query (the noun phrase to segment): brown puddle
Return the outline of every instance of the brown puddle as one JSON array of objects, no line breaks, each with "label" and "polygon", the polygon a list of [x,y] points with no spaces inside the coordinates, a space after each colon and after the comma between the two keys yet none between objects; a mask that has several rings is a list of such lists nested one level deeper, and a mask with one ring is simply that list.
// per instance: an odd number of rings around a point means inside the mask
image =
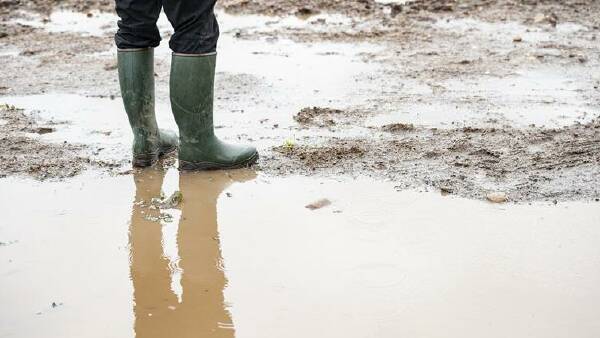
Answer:
[{"label": "brown puddle", "polygon": [[[233,324],[223,298],[223,290],[226,284],[226,278],[222,266],[217,219],[217,201],[222,192],[233,182],[241,182],[253,179],[256,175],[250,172],[236,172],[231,174],[182,174],[179,179],[179,185],[184,198],[180,207],[181,215],[179,219],[177,236],[178,258],[178,267],[182,272],[180,285],[184,293],[176,295],[171,288],[173,274],[163,252],[163,236],[162,225],[149,219],[160,216],[160,211],[150,209],[134,203],[130,227],[131,275],[134,291],[134,309],[135,319],[134,330],[139,337],[234,337]],[[136,202],[147,202],[161,194],[164,172],[158,171],[135,173]]]},{"label": "brown puddle", "polygon": [[[98,337],[399,337],[562,336],[597,337],[600,332],[595,310],[600,299],[600,203],[500,205],[411,191],[396,192],[391,183],[362,179],[337,181],[311,178],[273,178],[242,171],[178,175],[176,171],[145,170],[130,176],[95,178],[85,175],[63,182],[39,182],[12,178],[0,180],[0,303],[0,337]],[[183,194],[183,201],[174,208],[161,210],[152,207],[152,199],[178,190]],[[305,206],[325,198],[331,203],[312,211]]]}]

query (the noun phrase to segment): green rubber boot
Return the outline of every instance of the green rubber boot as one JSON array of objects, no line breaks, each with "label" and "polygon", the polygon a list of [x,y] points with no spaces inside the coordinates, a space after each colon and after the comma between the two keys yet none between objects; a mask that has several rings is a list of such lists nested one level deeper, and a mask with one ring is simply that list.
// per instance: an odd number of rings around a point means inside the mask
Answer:
[{"label": "green rubber boot", "polygon": [[173,54],[172,61],[170,87],[172,109],[179,129],[180,138],[179,159],[179,169],[184,170],[205,170],[228,169],[247,167],[256,162],[258,158],[258,153],[255,147],[231,145],[221,141],[214,135],[213,118],[213,99],[216,53],[203,55]]},{"label": "green rubber boot", "polygon": [[133,148],[133,157],[132,162],[134,167],[147,167],[155,164],[159,157],[177,149],[178,142],[177,135],[172,132],[158,129],[155,114],[154,71],[154,54],[153,49],[118,50],[118,64],[119,78],[124,106],[134,135]]}]

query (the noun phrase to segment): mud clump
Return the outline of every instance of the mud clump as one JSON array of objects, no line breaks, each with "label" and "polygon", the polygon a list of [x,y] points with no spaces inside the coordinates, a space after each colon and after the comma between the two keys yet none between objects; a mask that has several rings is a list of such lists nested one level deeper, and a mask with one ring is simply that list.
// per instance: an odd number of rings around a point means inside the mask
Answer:
[{"label": "mud clump", "polygon": [[354,159],[359,159],[365,156],[366,150],[361,147],[360,145],[350,141],[347,142],[341,141],[331,146],[312,147],[310,146],[300,146],[288,147],[282,146],[276,147],[272,150],[289,158],[294,158],[300,160],[304,168],[310,171],[314,171],[320,168],[325,168],[335,166],[346,161],[350,161]]},{"label": "mud clump", "polygon": [[404,123],[394,123],[392,124],[388,124],[381,127],[381,130],[384,131],[392,133],[402,132],[407,131],[413,131],[417,128],[412,124]]},{"label": "mud clump", "polygon": [[337,109],[314,107],[310,108],[304,108],[293,117],[295,121],[301,124],[307,125],[328,126],[335,125],[336,123],[333,117],[336,115],[344,114],[344,111]]},{"label": "mud clump", "polygon": [[331,205],[331,201],[328,199],[324,198],[311,203],[304,207],[310,210],[316,210],[321,209],[330,205]]},{"label": "mud clump", "polygon": [[364,112],[357,110],[342,110],[333,108],[321,107],[308,107],[300,110],[293,118],[300,126],[305,128],[310,127],[330,128],[348,126],[356,124],[358,122],[363,121],[366,115]]}]

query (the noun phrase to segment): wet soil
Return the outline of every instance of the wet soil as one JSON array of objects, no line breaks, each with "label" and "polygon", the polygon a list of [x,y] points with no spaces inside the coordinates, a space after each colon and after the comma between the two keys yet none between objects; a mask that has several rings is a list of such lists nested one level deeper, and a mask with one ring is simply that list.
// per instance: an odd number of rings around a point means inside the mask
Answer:
[{"label": "wet soil", "polygon": [[115,5],[113,0],[0,0],[0,13],[7,15],[16,10],[31,10],[45,13],[49,13],[58,8],[69,9],[85,12],[92,10],[97,10],[110,11],[114,10]]},{"label": "wet soil", "polygon": [[389,134],[374,139],[344,138],[330,140],[321,145],[286,145],[275,148],[277,154],[273,160],[263,161],[262,165],[272,170],[287,173],[322,175],[364,175],[388,179],[395,183],[398,189],[416,188],[422,185],[444,192],[483,199],[488,193],[498,190],[507,194],[511,201],[599,198],[600,186],[594,183],[600,181],[600,120],[585,124],[576,124],[558,129],[531,127],[523,130],[507,126],[499,128],[478,128],[468,127],[444,129],[434,128],[416,128],[412,125],[402,124],[384,125],[381,130]]},{"label": "wet soil", "polygon": [[[86,145],[66,141],[60,142],[51,142],[41,139],[42,135],[53,134],[58,129],[69,123],[68,121],[42,121],[33,114],[25,114],[23,110],[7,105],[0,105],[0,178],[15,175],[25,175],[41,180],[69,178],[79,174],[83,171],[91,168],[105,170],[112,173],[120,173],[122,164],[114,161],[106,161],[88,156]],[[167,160],[164,164],[169,165]]]},{"label": "wet soil", "polygon": [[52,124],[42,126],[38,125],[34,119],[24,114],[21,110],[7,106],[0,106],[0,120],[4,121],[0,126],[0,169],[0,177],[5,177],[9,175],[26,173],[39,179],[71,177],[81,172],[86,161],[78,156],[81,146],[70,144],[51,144],[43,142],[31,136],[24,136],[24,133],[35,134],[46,134],[54,131]]},{"label": "wet soil", "polygon": [[510,17],[512,19],[526,19],[532,11],[537,12],[547,13],[548,17],[543,20],[555,23],[564,18],[584,18],[594,20],[599,18],[588,18],[589,11],[597,11],[600,7],[596,1],[590,0],[545,1],[541,0],[508,1],[500,0],[445,0],[437,1],[431,0],[399,1],[351,0],[347,1],[343,0],[312,0],[302,1],[280,0],[260,0],[256,1],[240,0],[220,0],[219,5],[228,11],[244,14],[251,13],[273,15],[288,15],[293,14],[304,16],[326,12],[332,12],[364,17],[368,16],[383,17],[388,13],[392,17],[405,17],[415,16],[425,21],[430,14],[449,14],[467,16],[477,16],[505,20]]},{"label": "wet soil", "polygon": [[[235,66],[217,75],[217,104],[221,110],[238,111],[245,121],[257,116],[243,113],[250,106],[265,105],[289,118],[288,126],[269,116],[260,118],[262,129],[223,128],[233,139],[261,141],[262,159],[258,168],[271,175],[294,174],[372,176],[394,181],[399,189],[424,187],[482,200],[488,191],[507,192],[511,201],[596,199],[600,197],[598,115],[600,78],[595,75],[600,63],[597,40],[600,26],[600,5],[597,1],[411,1],[406,4],[366,1],[222,1],[217,6],[228,13],[284,16],[257,20],[222,31],[232,45],[256,42],[273,46],[290,40],[302,47],[332,44],[318,56],[340,57],[346,53],[335,44],[345,43],[359,50],[349,63],[371,67],[353,78],[353,101],[332,95],[328,98],[342,103],[312,106],[310,101],[298,107],[286,105],[285,74],[271,70],[276,81],[266,80],[261,71]],[[113,10],[113,1],[0,1],[0,62],[0,96],[52,93],[75,93],[93,97],[119,98],[111,27],[99,34],[83,34],[71,31],[54,31],[22,22],[34,13],[42,20],[55,9],[74,9],[92,18]],[[167,97],[169,67],[168,54],[156,57],[157,96]],[[80,163],[75,150],[89,145],[64,144],[67,163]],[[3,156],[13,158],[22,152],[3,140]],[[30,167],[11,164],[4,174],[27,174]],[[59,170],[33,176],[66,177],[81,171],[76,167],[62,175]],[[264,55],[283,60],[294,60],[294,51],[284,52]],[[36,149],[40,142],[22,133],[19,137]],[[42,167],[51,152],[30,159]],[[307,83],[303,96],[310,100],[311,86],[318,87],[318,83]],[[368,43],[378,48],[358,49],[360,43]],[[126,169],[126,156],[114,162]],[[532,123],[528,111],[542,117]],[[254,49],[250,54],[261,55],[266,52]]]},{"label": "wet soil", "polygon": [[346,126],[354,124],[359,121],[364,122],[364,119],[367,114],[359,111],[346,111],[339,109],[316,107],[308,107],[302,109],[294,116],[294,120],[298,123],[300,127],[304,127],[308,128],[313,127],[330,127],[338,125],[346,125]]}]

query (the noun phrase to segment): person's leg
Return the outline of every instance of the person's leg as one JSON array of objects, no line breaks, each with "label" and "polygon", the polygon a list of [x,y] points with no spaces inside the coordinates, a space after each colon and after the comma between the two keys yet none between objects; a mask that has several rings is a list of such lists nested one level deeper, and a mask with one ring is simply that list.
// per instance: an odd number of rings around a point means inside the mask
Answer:
[{"label": "person's leg", "polygon": [[154,53],[152,47],[159,45],[160,37],[156,24],[161,7],[160,0],[116,0],[117,11],[121,19],[119,23],[119,30],[115,37],[118,48],[118,65],[119,79],[124,106],[134,135],[132,164],[136,167],[145,167],[154,164],[160,156],[173,150],[177,147],[177,138],[175,134],[158,129],[155,116],[154,77]]},{"label": "person's leg", "polygon": [[228,169],[249,166],[257,161],[258,153],[254,147],[231,145],[221,141],[214,135],[213,117],[214,81],[216,57],[216,48],[219,32],[213,10],[215,0],[165,0],[165,11],[175,29],[170,45],[173,51],[170,81],[171,106],[180,132],[179,168],[183,170],[195,170]]},{"label": "person's leg", "polygon": [[170,47],[175,53],[190,54],[202,54],[215,52],[219,35],[219,27],[214,12],[214,7],[217,0],[163,0],[163,4],[165,12],[175,31],[174,35],[170,39]]},{"label": "person's leg", "polygon": [[157,47],[161,39],[159,31],[156,24],[162,7],[161,0],[116,0],[116,11],[120,19],[118,22],[118,30],[115,36],[115,42],[118,49],[131,49]]}]

